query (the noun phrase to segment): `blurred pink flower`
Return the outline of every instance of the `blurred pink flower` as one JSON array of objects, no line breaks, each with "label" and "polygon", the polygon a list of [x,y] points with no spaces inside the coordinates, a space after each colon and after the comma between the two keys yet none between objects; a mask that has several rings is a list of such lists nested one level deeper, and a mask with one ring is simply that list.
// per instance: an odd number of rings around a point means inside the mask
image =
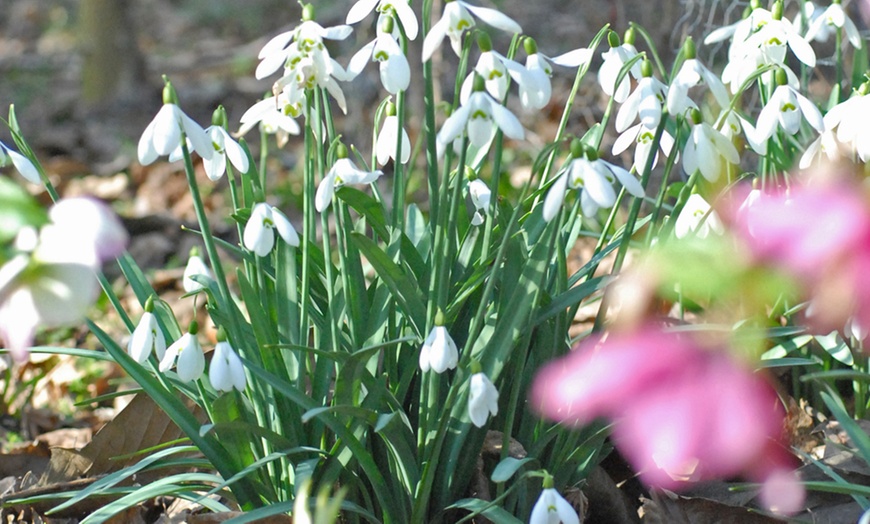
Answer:
[{"label": "blurred pink flower", "polygon": [[753,373],[724,353],[705,348],[687,334],[664,333],[651,326],[633,333],[612,335],[601,343],[584,342],[569,355],[544,367],[535,379],[531,403],[547,417],[571,425],[584,425],[599,417],[613,420],[613,441],[647,485],[668,489],[679,488],[685,482],[742,475],[754,481],[764,481],[776,474],[777,485],[765,490],[764,504],[783,512],[795,511],[794,492],[803,490],[791,472],[791,458],[783,446],[783,412],[772,386],[761,376]]}]

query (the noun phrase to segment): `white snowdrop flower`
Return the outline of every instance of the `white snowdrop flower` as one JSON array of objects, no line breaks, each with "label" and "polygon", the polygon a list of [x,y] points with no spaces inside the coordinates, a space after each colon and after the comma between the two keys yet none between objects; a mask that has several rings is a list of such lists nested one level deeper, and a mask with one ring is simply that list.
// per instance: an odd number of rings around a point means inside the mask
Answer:
[{"label": "white snowdrop flower", "polygon": [[437,319],[436,324],[432,329],[423,344],[419,358],[419,364],[422,371],[427,372],[431,370],[439,374],[449,369],[455,368],[458,363],[458,350],[456,345],[446,328],[442,325],[437,325]]},{"label": "white snowdrop flower", "polygon": [[597,153],[584,147],[580,140],[574,140],[571,145],[571,159],[561,170],[545,198],[543,205],[543,218],[548,222],[555,218],[562,205],[568,187],[583,191],[580,195],[583,214],[588,217],[593,216],[599,208],[611,208],[617,199],[613,185],[617,180],[623,185],[628,193],[639,198],[644,197],[644,190],[639,181],[627,170],[598,158]]},{"label": "white snowdrop flower", "polygon": [[194,276],[211,280],[214,280],[213,274],[200,255],[198,248],[194,247],[191,251],[189,255],[188,261],[183,274],[182,285],[186,293],[191,293],[203,289],[205,286],[193,278]]},{"label": "white snowdrop flower", "polygon": [[149,297],[144,306],[144,312],[134,330],[128,343],[128,354],[139,363],[143,364],[153,352],[159,361],[165,356],[166,346],[165,338],[162,331],[159,327],[156,317],[153,313],[153,297]]},{"label": "white snowdrop flower", "polygon": [[477,226],[483,224],[483,215],[489,213],[491,198],[491,191],[488,185],[481,180],[477,178],[469,182],[468,187],[469,195],[475,210],[471,223],[472,225]]},{"label": "white snowdrop flower", "polygon": [[402,26],[408,39],[412,40],[416,39],[419,31],[417,18],[413,10],[406,0],[358,0],[351,8],[348,13],[346,20],[346,24],[355,24],[363,19],[375,9],[383,16],[388,16],[395,15],[398,19]]},{"label": "white snowdrop flower", "polygon": [[736,137],[742,134],[753,151],[763,156],[767,154],[767,138],[761,136],[755,127],[738,113],[725,108],[724,113],[717,120],[722,122],[718,129],[724,137],[731,141]]},{"label": "white snowdrop flower", "polygon": [[601,66],[598,73],[598,82],[605,94],[614,98],[617,103],[623,103],[630,93],[631,81],[629,76],[640,79],[642,75],[640,63],[636,62],[630,69],[630,75],[625,76],[620,83],[616,85],[619,73],[625,64],[638,55],[638,50],[633,46],[634,36],[634,29],[629,29],[626,33],[626,41],[620,45],[617,34],[611,31],[608,36],[608,41],[610,45],[610,49],[601,55],[604,61]]},{"label": "white snowdrop flower", "polygon": [[526,75],[525,82],[519,85],[520,100],[524,109],[536,110],[544,108],[549,102],[552,92],[550,79],[553,73],[552,64],[568,67],[578,67],[590,61],[592,57],[592,51],[585,48],[576,49],[552,58],[538,52],[535,41],[528,37],[524,39],[524,46],[528,56],[525,63]]},{"label": "white snowdrop flower", "polygon": [[259,124],[267,134],[276,134],[279,148],[284,146],[288,140],[290,135],[297,135],[301,133],[301,128],[294,118],[301,113],[304,102],[304,96],[294,102],[290,101],[286,93],[282,91],[276,96],[270,96],[256,103],[243,114],[240,120],[241,126],[237,134],[243,135]]},{"label": "white snowdrop flower", "polygon": [[481,428],[485,426],[487,420],[490,415],[495,416],[498,412],[498,401],[499,395],[497,389],[488,377],[483,373],[479,371],[472,375],[470,382],[470,387],[468,403],[468,414],[471,421],[476,427]]},{"label": "white snowdrop flower", "polygon": [[[409,161],[411,152],[411,146],[409,137],[404,128],[400,129],[395,105],[390,101],[386,108],[384,122],[376,138],[376,157],[378,164],[385,165],[391,158],[395,161],[405,164]],[[400,153],[397,159],[396,153],[397,139],[401,130],[402,141]]]},{"label": "white snowdrop flower", "polygon": [[691,175],[699,169],[703,177],[712,183],[718,180],[727,169],[728,164],[738,164],[740,159],[738,151],[731,141],[720,132],[702,120],[699,111],[693,110],[691,119],[692,129],[683,152],[683,168],[687,175]]},{"label": "white snowdrop flower", "polygon": [[165,372],[177,364],[176,371],[180,380],[187,382],[199,379],[203,374],[205,367],[204,352],[197,338],[198,326],[196,322],[192,320],[188,332],[168,347],[159,364],[159,370]]},{"label": "white snowdrop flower", "polygon": [[186,136],[192,145],[192,149],[204,159],[212,159],[215,151],[211,140],[203,128],[184,113],[176,103],[177,98],[171,85],[167,79],[163,94],[164,104],[143,132],[138,144],[138,157],[140,164],[145,165],[152,164],[159,156],[170,156],[182,143],[182,135]]},{"label": "white snowdrop flower", "polygon": [[579,524],[580,520],[575,510],[567,500],[558,493],[553,487],[553,482],[552,477],[546,476],[544,482],[544,488],[533,508],[529,520],[529,524]]},{"label": "white snowdrop flower", "polygon": [[322,212],[329,207],[336,189],[346,184],[361,184],[372,183],[384,173],[380,170],[372,171],[362,171],[347,157],[347,148],[342,144],[337,149],[337,160],[317,188],[315,196],[315,208],[318,212]]},{"label": "white snowdrop flower", "polygon": [[247,172],[249,167],[249,160],[244,150],[237,141],[230,136],[222,126],[217,125],[213,125],[205,130],[208,135],[211,139],[215,153],[211,159],[203,159],[203,165],[204,169],[209,179],[215,181],[221,178],[226,172],[228,159],[233,166],[241,173]]},{"label": "white snowdrop flower", "polygon": [[668,112],[673,115],[682,114],[690,108],[691,101],[688,97],[688,90],[702,83],[707,85],[720,107],[724,109],[729,106],[730,100],[725,86],[718,76],[701,63],[696,57],[696,50],[692,38],[688,37],[683,47],[685,59],[680,68],[668,87],[667,104]]},{"label": "white snowdrop flower", "polygon": [[[653,142],[655,137],[656,129],[646,127],[643,123],[639,123],[626,130],[618,136],[613,145],[612,150],[612,155],[618,155],[626,151],[634,142],[635,146],[633,160],[633,166],[636,173],[642,173],[653,150]],[[665,130],[663,130],[659,145],[662,152],[668,157],[674,145],[674,138]],[[655,156],[651,168],[655,168],[658,162],[658,152],[655,152]]]},{"label": "white snowdrop flower", "polygon": [[349,80],[355,78],[362,70],[369,61],[379,62],[381,83],[390,94],[395,94],[408,88],[410,81],[410,69],[407,59],[398,43],[391,33],[393,20],[390,16],[384,19],[384,28],[379,22],[378,34],[374,40],[359,50],[350,60],[347,71]]},{"label": "white snowdrop flower", "polygon": [[870,82],[865,82],[856,90],[850,98],[830,109],[824,117],[825,129],[836,130],[836,138],[840,143],[848,146],[853,154],[857,154],[863,163],[870,161],[870,134],[866,130],[867,123],[870,119],[870,96],[866,96],[870,91]]},{"label": "white snowdrop flower", "polygon": [[638,82],[636,89],[625,99],[616,116],[615,126],[618,133],[628,128],[638,116],[642,124],[647,128],[657,128],[660,121],[668,87],[652,76],[652,66],[648,60],[644,60],[641,67],[643,76]]},{"label": "white snowdrop flower", "polygon": [[10,162],[22,176],[31,183],[38,184],[42,183],[38,170],[28,158],[0,142],[0,167],[7,166]]},{"label": "white snowdrop flower", "polygon": [[724,227],[718,215],[715,211],[711,211],[711,207],[707,201],[699,194],[693,193],[689,197],[680,213],[677,217],[674,230],[676,238],[681,239],[693,234],[699,238],[707,238],[711,232],[720,235],[724,233]]},{"label": "white snowdrop flower", "polygon": [[840,147],[833,130],[825,130],[812,142],[808,145],[799,162],[799,169],[806,169],[815,164],[820,164],[825,161],[830,162],[836,162],[840,157]]},{"label": "white snowdrop flower", "polygon": [[300,242],[296,231],[292,224],[282,212],[275,207],[265,203],[258,203],[252,209],[251,216],[246,224],[243,234],[243,245],[258,256],[263,257],[268,255],[274,246],[275,236],[274,232],[277,231],[279,236],[290,246],[298,247]]},{"label": "white snowdrop flower", "polygon": [[210,365],[208,374],[210,383],[215,390],[228,392],[234,389],[240,392],[244,392],[246,385],[246,378],[243,365],[241,360],[225,337],[219,330],[218,341],[215,347]]},{"label": "white snowdrop flower", "polygon": [[[519,140],[524,139],[525,133],[522,125],[515,115],[485,92],[475,89],[465,102],[446,120],[437,136],[437,140],[442,148],[461,136],[466,131],[470,142],[477,147],[483,147],[494,137],[496,125],[507,137]],[[474,82],[482,84],[483,79],[477,80],[478,76]]]},{"label": "white snowdrop flower", "polygon": [[789,85],[785,85],[784,73],[780,70],[777,75],[782,81],[759,114],[756,128],[759,138],[766,140],[770,138],[779,126],[791,136],[799,132],[802,115],[818,132],[824,131],[825,125],[822,114],[816,106],[804,96]]},{"label": "white snowdrop flower", "polygon": [[495,9],[473,6],[461,0],[447,0],[441,18],[433,24],[423,42],[422,62],[428,61],[446,36],[450,39],[451,47],[458,57],[461,51],[461,39],[464,31],[471,28],[475,25],[474,16],[493,27],[511,33],[521,33],[522,29],[515,21]]},{"label": "white snowdrop flower", "polygon": [[[862,38],[854,22],[848,17],[839,0],[833,0],[832,4],[819,13],[818,16],[814,16],[809,24],[806,35],[806,40],[815,40],[826,41],[829,34],[835,30],[844,30],[849,41],[854,47],[858,49],[862,48]],[[809,1],[806,5],[812,5]]]},{"label": "white snowdrop flower", "polygon": [[460,100],[466,102],[473,90],[474,78],[478,75],[483,78],[485,90],[497,101],[503,100],[507,92],[511,77],[521,86],[526,84],[527,72],[523,66],[490,49],[481,53],[473,71],[467,76],[461,87]]}]

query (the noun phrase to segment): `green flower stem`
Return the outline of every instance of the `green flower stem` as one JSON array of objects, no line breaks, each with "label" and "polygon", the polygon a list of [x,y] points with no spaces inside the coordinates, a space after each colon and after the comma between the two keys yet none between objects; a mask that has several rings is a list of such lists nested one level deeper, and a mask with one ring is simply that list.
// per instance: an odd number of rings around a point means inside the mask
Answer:
[{"label": "green flower stem", "polygon": [[[433,237],[435,236],[435,225],[438,221],[438,217],[440,212],[438,199],[433,197],[438,194],[439,177],[438,168],[437,144],[436,139],[437,134],[435,114],[434,83],[431,59],[423,63],[424,95],[424,102],[425,114],[423,131],[426,137],[426,158],[428,193],[430,197],[430,225]],[[431,15],[433,0],[423,0],[422,14],[421,18],[422,26],[422,35],[428,34],[431,24]]]},{"label": "green flower stem", "polygon": [[268,135],[262,126],[260,126],[260,162],[258,174],[259,174],[258,183],[260,194],[258,196],[260,201],[265,201],[266,187],[267,161],[269,149],[268,140]]},{"label": "green flower stem", "polygon": [[644,245],[648,247],[652,245],[656,226],[659,216],[664,205],[664,201],[667,193],[669,178],[679,153],[676,149],[680,143],[683,119],[681,115],[676,115],[677,122],[674,143],[674,149],[667,158],[659,191],[657,195],[655,204],[651,213],[651,217],[647,232],[647,236]]},{"label": "green flower stem", "polygon": [[835,45],[836,67],[836,82],[835,87],[837,90],[837,98],[836,103],[840,103],[843,99],[843,64],[842,41],[842,34],[839,28],[835,32]]},{"label": "green flower stem", "polygon": [[405,91],[400,91],[396,96],[396,115],[398,119],[398,131],[396,134],[396,159],[393,163],[393,186],[392,219],[393,227],[401,231],[404,231],[405,193],[406,189],[405,174],[405,167],[401,160],[401,153],[404,139],[402,131],[404,127],[406,115],[406,96]]},{"label": "green flower stem", "polygon": [[310,124],[314,118],[313,103],[310,94],[306,99],[304,135],[304,144],[305,156],[303,190],[303,211],[302,254],[300,311],[298,343],[303,346],[309,344],[309,310],[311,299],[310,291],[312,266],[311,259],[311,245],[316,237],[314,232],[315,216],[314,202],[315,184],[314,148],[318,146]]}]

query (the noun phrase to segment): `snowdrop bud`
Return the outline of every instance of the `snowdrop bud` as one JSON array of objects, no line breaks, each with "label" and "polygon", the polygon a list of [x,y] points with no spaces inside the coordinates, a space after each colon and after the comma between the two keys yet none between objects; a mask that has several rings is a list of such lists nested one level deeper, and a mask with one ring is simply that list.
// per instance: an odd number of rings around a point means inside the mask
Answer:
[{"label": "snowdrop bud", "polygon": [[694,44],[693,40],[691,36],[686,38],[683,46],[684,60],[696,59],[696,48]]},{"label": "snowdrop bud", "polygon": [[536,43],[534,39],[530,37],[526,37],[523,42],[524,48],[528,56],[529,55],[535,55],[538,51]]},{"label": "snowdrop bud", "polygon": [[620,42],[618,34],[615,31],[611,30],[608,33],[607,39],[608,43],[611,48],[616,48],[620,46]]},{"label": "snowdrop bud", "polygon": [[316,13],[314,6],[311,4],[304,4],[302,11],[302,21],[314,21]]},{"label": "snowdrop bud", "polygon": [[178,99],[177,94],[174,88],[166,75],[163,75],[163,79],[165,84],[163,90],[162,96],[164,104],[173,104],[178,105]]},{"label": "snowdrop bud", "polygon": [[490,36],[485,31],[479,31],[477,37],[477,43],[479,48],[481,52],[490,52],[493,48]]},{"label": "snowdrop bud", "polygon": [[220,127],[226,130],[228,125],[228,120],[226,111],[223,105],[219,105],[213,113],[212,118],[212,124]]}]

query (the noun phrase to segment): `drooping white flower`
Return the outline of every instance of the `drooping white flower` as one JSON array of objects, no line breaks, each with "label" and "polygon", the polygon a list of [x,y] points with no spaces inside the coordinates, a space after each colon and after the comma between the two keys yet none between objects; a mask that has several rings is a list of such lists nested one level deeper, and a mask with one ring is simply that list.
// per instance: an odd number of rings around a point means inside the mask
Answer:
[{"label": "drooping white flower", "polygon": [[611,208],[617,200],[613,185],[617,180],[623,185],[628,193],[639,198],[644,197],[644,190],[639,181],[627,170],[598,158],[596,152],[588,150],[578,139],[571,144],[571,160],[564,165],[545,198],[542,211],[544,220],[548,222],[555,218],[562,205],[568,187],[580,190],[581,206],[584,216],[591,217],[601,208]]},{"label": "drooping white flower", "polygon": [[[579,517],[571,504],[552,487],[546,487],[542,491],[539,498],[535,504],[530,515],[529,524],[579,524]],[[552,478],[549,483],[552,485]]]},{"label": "drooping white flower", "polygon": [[395,94],[408,88],[410,81],[410,69],[407,59],[395,38],[391,33],[392,18],[385,18],[387,27],[381,28],[380,22],[376,38],[357,52],[350,60],[347,71],[348,75],[347,79],[351,80],[357,76],[369,61],[379,62],[381,83],[390,94]]},{"label": "drooping white flower", "polygon": [[182,281],[183,288],[186,293],[191,293],[202,289],[206,286],[192,278],[195,277],[215,280],[210,269],[199,254],[198,248],[193,248],[190,253],[187,264],[184,271]]},{"label": "drooping white flower", "polygon": [[163,96],[164,104],[143,132],[138,144],[138,157],[140,164],[147,165],[155,161],[158,157],[171,155],[175,149],[182,145],[182,136],[186,136],[192,145],[192,150],[199,154],[203,159],[211,160],[215,153],[212,141],[203,128],[184,113],[177,104],[177,97],[170,83],[167,80]]},{"label": "drooping white flower", "polygon": [[504,99],[509,85],[509,81],[512,77],[520,86],[527,84],[527,71],[523,66],[493,50],[488,36],[484,32],[478,39],[478,43],[482,51],[474,68],[463,82],[460,93],[462,102],[467,101],[472,92],[474,83],[477,76],[483,79],[485,89],[495,100],[500,101]]},{"label": "drooping white flower", "polygon": [[625,99],[616,116],[615,124],[617,132],[621,132],[628,128],[636,118],[640,117],[640,122],[647,128],[657,128],[661,119],[663,106],[666,98],[667,86],[652,76],[652,69],[651,64],[648,60],[644,60],[641,67],[643,76],[638,82],[636,89]]},{"label": "drooping white flower", "polygon": [[177,364],[176,371],[180,380],[187,382],[199,379],[204,372],[205,364],[204,351],[196,336],[198,330],[195,320],[190,325],[189,331],[168,347],[159,364],[159,370],[164,372],[168,371]]},{"label": "drooping white flower", "polygon": [[676,238],[681,239],[693,234],[699,238],[707,238],[711,232],[713,232],[720,235],[724,233],[724,227],[717,213],[711,210],[709,203],[699,194],[693,193],[689,197],[676,220],[674,230]]},{"label": "drooping white flower", "polygon": [[689,176],[699,169],[704,178],[711,182],[718,180],[727,169],[727,164],[739,164],[739,154],[733,143],[720,132],[702,120],[699,111],[694,111],[691,119],[692,129],[683,152],[683,169]]},{"label": "drooping white flower", "polygon": [[154,307],[151,297],[145,306],[145,310],[132,334],[127,347],[129,355],[140,364],[145,363],[153,351],[159,361],[165,356],[166,347],[165,338],[150,307]]},{"label": "drooping white flower", "polygon": [[[631,28],[626,35],[626,42],[619,44],[617,35],[611,31],[608,41],[611,45],[609,50],[601,54],[603,61],[598,73],[598,83],[606,95],[612,96],[617,103],[623,103],[630,93],[631,81],[627,74],[617,86],[616,82],[620,71],[625,64],[638,55],[638,51],[633,44],[633,31]],[[642,75],[639,61],[635,63],[630,70],[630,75],[639,80]]]},{"label": "drooping white flower", "polygon": [[28,158],[7,146],[2,142],[0,142],[0,167],[7,166],[10,162],[20,174],[31,183],[38,184],[42,183],[39,173],[35,166]]},{"label": "drooping white flower", "polygon": [[853,154],[857,154],[863,163],[870,160],[870,134],[866,130],[867,123],[870,119],[870,96],[866,96],[870,91],[870,82],[865,82],[856,90],[850,98],[830,109],[824,117],[825,128],[831,130],[836,130],[836,138],[840,143],[849,147]]},{"label": "drooping white flower", "polygon": [[[399,118],[394,114],[389,114],[389,108],[386,117],[380,131],[377,135],[376,144],[376,156],[378,164],[385,165],[391,157],[395,161],[405,164],[409,161],[411,152],[411,146],[409,136],[403,127],[401,130],[402,142],[400,156],[396,158],[396,147],[398,142],[399,124]],[[395,113],[395,108],[393,105],[393,113]]]},{"label": "drooping white flower", "polygon": [[436,323],[425,340],[420,352],[419,361],[420,368],[424,372],[431,370],[439,374],[449,369],[455,368],[458,362],[458,350],[456,345],[446,328],[442,325],[437,325],[437,319]]},{"label": "drooping white flower", "polygon": [[313,61],[324,66],[331,60],[329,53],[323,43],[323,39],[338,40],[344,40],[351,34],[352,28],[348,25],[343,25],[326,28],[314,21],[313,5],[308,4],[303,10],[303,21],[300,25],[293,29],[275,36],[260,50],[258,57],[261,61],[255,72],[255,78],[261,79],[271,75],[283,66],[287,69],[292,69],[297,60],[306,56],[311,57]]},{"label": "drooping white flower", "polygon": [[469,195],[475,208],[474,214],[472,218],[471,224],[477,226],[483,224],[483,214],[488,214],[490,208],[491,196],[491,191],[488,185],[480,179],[475,179],[469,182],[468,187]]},{"label": "drooping white flower", "polygon": [[206,173],[210,180],[216,181],[222,177],[226,171],[227,163],[227,158],[235,168],[241,173],[247,172],[249,167],[249,160],[243,148],[228,134],[224,128],[220,126],[213,125],[206,129],[206,132],[211,139],[215,153],[211,159],[203,159],[203,166]]},{"label": "drooping white flower", "polygon": [[834,2],[812,19],[808,27],[806,35],[806,40],[817,40],[826,41],[828,34],[834,30],[844,30],[849,41],[855,48],[860,49],[862,46],[862,38],[855,24],[848,16],[838,0],[834,0]]},{"label": "drooping white flower", "polygon": [[[633,166],[636,173],[642,173],[653,150],[653,143],[655,136],[656,128],[648,128],[641,123],[639,123],[634,126],[630,127],[617,137],[612,148],[612,155],[618,155],[628,149],[633,142],[635,145],[633,160]],[[674,140],[672,136],[665,130],[663,130],[659,144],[661,150],[667,157],[673,148]],[[656,167],[658,160],[658,152],[655,152],[655,156],[653,159],[652,168]]]},{"label": "drooping white flower", "polygon": [[424,38],[422,57],[423,62],[428,61],[445,37],[449,37],[453,51],[459,57],[461,49],[461,38],[464,31],[473,27],[475,23],[473,15],[488,24],[498,29],[515,34],[523,32],[520,25],[510,18],[494,9],[473,6],[461,0],[448,0],[445,4],[441,19],[434,23]]},{"label": "drooping white flower", "polygon": [[470,380],[470,386],[468,405],[468,411],[469,417],[474,425],[480,428],[484,427],[489,416],[495,416],[498,412],[498,401],[499,395],[497,390],[489,378],[483,372],[478,372],[473,374]]},{"label": "drooping white flower", "polygon": [[[358,0],[351,8],[348,13],[346,20],[346,24],[354,24],[360,21],[375,9],[383,16],[394,14],[401,24],[408,39],[412,40],[416,39],[419,30],[416,15],[406,0]],[[380,19],[378,23],[380,26]]]},{"label": "drooping white flower", "polygon": [[294,118],[300,114],[305,100],[304,95],[300,92],[300,98],[295,101],[290,101],[285,91],[281,91],[277,96],[268,97],[256,103],[243,114],[240,120],[241,125],[238,135],[244,135],[258,123],[267,134],[277,134],[278,147],[283,147],[289,139],[289,135],[298,135],[302,130]]},{"label": "drooping white flower", "polygon": [[241,360],[227,340],[219,340],[216,344],[210,365],[209,372],[209,379],[212,386],[218,391],[230,391],[234,388],[240,392],[244,391],[246,384],[246,378],[243,365]]},{"label": "drooping white flower", "polygon": [[463,104],[446,120],[437,136],[437,140],[440,146],[439,151],[459,137],[466,131],[470,142],[477,147],[483,147],[490,141],[495,134],[495,126],[501,129],[505,136],[519,140],[524,139],[525,131],[516,116],[485,92],[475,90]]},{"label": "drooping white flower", "polygon": [[693,105],[688,97],[688,89],[703,83],[707,85],[721,109],[727,108],[730,102],[727,91],[719,76],[712,72],[697,59],[695,47],[692,38],[688,37],[683,47],[686,58],[677,74],[672,80],[668,88],[667,103],[668,112],[673,115],[683,114]]},{"label": "drooping white flower", "polygon": [[769,139],[779,126],[791,136],[799,132],[802,115],[817,131],[822,132],[826,127],[821,113],[817,107],[803,95],[789,85],[779,85],[759,115],[756,129],[760,138],[764,140]]},{"label": "drooping white flower", "polygon": [[300,242],[298,235],[292,224],[282,212],[275,207],[264,203],[258,203],[252,209],[250,217],[243,232],[243,245],[258,256],[263,257],[268,255],[274,246],[275,238],[274,232],[277,231],[279,235],[287,244],[295,247],[299,246]]},{"label": "drooping white flower", "polygon": [[536,44],[532,38],[525,38],[524,45],[527,55],[525,66],[526,72],[526,80],[519,85],[520,100],[523,108],[536,110],[544,108],[550,101],[552,90],[550,79],[553,73],[551,63],[566,67],[578,67],[592,59],[592,51],[585,48],[576,49],[552,58],[538,52]]},{"label": "drooping white flower", "polygon": [[383,175],[383,171],[362,171],[347,157],[347,148],[341,144],[337,149],[337,155],[338,159],[318,186],[315,196],[315,208],[318,212],[322,212],[329,207],[336,189],[346,184],[364,184],[373,182]]}]

